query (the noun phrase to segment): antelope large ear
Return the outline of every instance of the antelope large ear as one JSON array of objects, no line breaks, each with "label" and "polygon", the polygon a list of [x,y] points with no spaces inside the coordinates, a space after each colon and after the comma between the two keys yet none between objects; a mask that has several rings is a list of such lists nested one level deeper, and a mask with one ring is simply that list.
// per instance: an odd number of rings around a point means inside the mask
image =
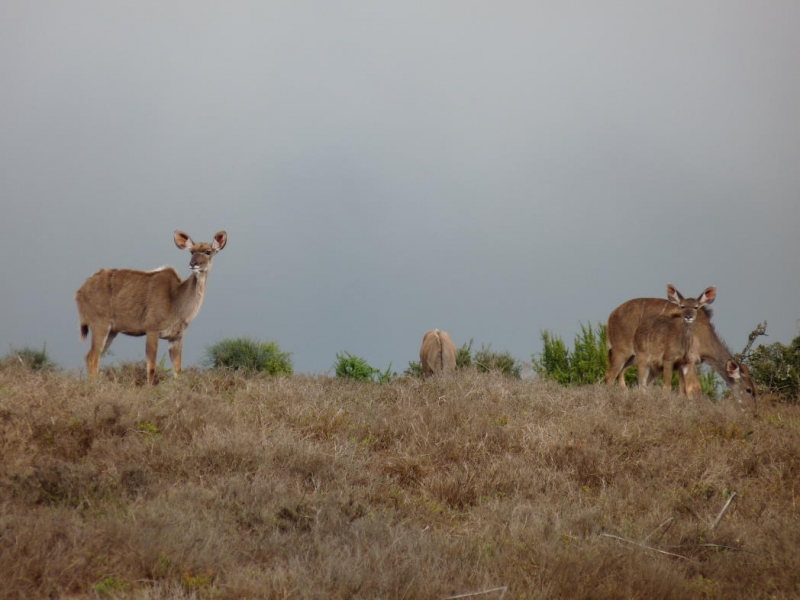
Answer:
[{"label": "antelope large ear", "polygon": [[189,236],[185,233],[179,230],[175,230],[174,235],[174,241],[176,245],[179,249],[186,249],[190,250],[194,245],[194,243]]},{"label": "antelope large ear", "polygon": [[683,297],[680,293],[672,284],[667,284],[667,296],[670,301],[676,304],[680,304],[683,299]]},{"label": "antelope large ear", "polygon": [[699,298],[699,302],[701,306],[705,305],[710,304],[715,300],[716,296],[716,286],[709,286],[703,293]]},{"label": "antelope large ear", "polygon": [[728,360],[726,363],[726,370],[728,375],[732,380],[737,381],[741,378],[741,371],[738,363],[732,360]]},{"label": "antelope large ear", "polygon": [[225,231],[220,231],[214,235],[214,240],[212,243],[212,247],[217,251],[222,250],[225,246],[227,242],[227,235]]}]

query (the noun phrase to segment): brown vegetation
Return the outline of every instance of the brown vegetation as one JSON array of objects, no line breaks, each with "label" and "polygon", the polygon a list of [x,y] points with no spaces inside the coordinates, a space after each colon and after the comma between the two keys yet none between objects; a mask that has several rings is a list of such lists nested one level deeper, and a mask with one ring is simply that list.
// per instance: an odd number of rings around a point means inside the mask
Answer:
[{"label": "brown vegetation", "polygon": [[757,416],[731,401],[692,400],[657,389],[629,390],[604,385],[567,388],[552,383],[462,372],[449,379],[399,379],[385,385],[319,377],[271,378],[189,371],[156,387],[76,379],[73,375],[0,369],[0,596],[7,598],[439,598],[496,589],[478,598],[724,598],[794,598],[800,591],[800,406],[761,406]]}]

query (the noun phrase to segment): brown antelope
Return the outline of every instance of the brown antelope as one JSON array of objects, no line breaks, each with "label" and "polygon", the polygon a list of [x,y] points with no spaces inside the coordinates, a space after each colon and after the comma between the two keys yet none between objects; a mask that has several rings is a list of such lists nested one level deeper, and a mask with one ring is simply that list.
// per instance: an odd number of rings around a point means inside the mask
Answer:
[{"label": "brown antelope", "polygon": [[663,374],[664,389],[671,389],[673,367],[678,365],[684,377],[683,391],[689,395],[693,395],[699,392],[699,383],[694,365],[700,362],[699,344],[694,334],[694,326],[698,313],[703,307],[712,303],[716,297],[716,288],[712,286],[706,289],[699,298],[684,298],[674,286],[668,285],[668,299],[674,306],[673,310],[643,318],[634,335],[634,350],[640,386],[647,386],[660,370]]},{"label": "brown antelope", "polygon": [[[606,335],[609,367],[604,379],[608,385],[616,379],[620,386],[626,387],[624,376],[625,370],[633,364],[635,359],[634,340],[636,331],[642,322],[650,318],[668,314],[677,309],[673,301],[657,298],[637,298],[626,302],[617,307],[609,316]],[[697,312],[692,334],[696,339],[701,361],[709,365],[720,375],[734,395],[741,401],[742,393],[756,398],[756,388],[750,376],[747,366],[733,359],[731,353],[717,335],[710,319],[712,312],[709,307],[704,306]],[[686,391],[687,383],[684,376],[692,378],[693,373],[684,374],[682,368],[679,372],[682,379],[682,390]],[[694,380],[693,385],[699,386],[699,380]],[[654,378],[658,373],[650,373]]]},{"label": "brown antelope", "polygon": [[443,373],[454,373],[456,368],[456,348],[451,338],[447,332],[436,330],[427,331],[424,335],[420,352],[420,359],[424,376],[428,376]]},{"label": "brown antelope", "polygon": [[193,274],[183,281],[174,267],[165,267],[152,271],[142,271],[127,269],[101,269],[89,278],[76,293],[82,340],[92,331],[91,347],[85,358],[89,377],[96,378],[98,374],[100,357],[108,348],[118,333],[134,336],[146,336],[147,384],[154,384],[156,358],[159,339],[169,340],[169,353],[175,377],[181,371],[182,338],[189,324],[199,312],[205,293],[208,274],[211,268],[213,256],[226,246],[227,233],[223,230],[215,234],[212,242],[195,243],[186,233],[175,230],[174,241],[177,247],[191,251],[190,268]]}]

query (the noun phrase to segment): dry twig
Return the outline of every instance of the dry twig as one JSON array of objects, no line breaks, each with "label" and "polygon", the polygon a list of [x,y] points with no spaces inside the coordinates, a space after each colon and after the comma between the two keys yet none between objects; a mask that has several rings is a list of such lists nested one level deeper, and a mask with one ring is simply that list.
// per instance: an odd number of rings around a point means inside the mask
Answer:
[{"label": "dry twig", "polygon": [[710,528],[712,531],[716,527],[723,517],[729,508],[733,500],[737,496],[737,492],[733,491],[727,501],[714,521]]},{"label": "dry twig", "polygon": [[742,351],[738,356],[742,358],[746,358],[749,353],[752,346],[757,337],[762,336],[767,336],[766,332],[767,326],[767,321],[762,322],[764,323],[759,323],[755,329],[749,334],[748,341],[745,347]]},{"label": "dry twig", "polygon": [[504,597],[507,590],[507,586],[502,586],[504,587],[500,587],[482,591],[449,596],[443,600],[454,600],[458,599],[467,598],[499,592],[498,600],[502,600]]},{"label": "dry twig", "polygon": [[666,526],[667,527],[663,530],[659,539],[661,539],[663,536],[669,529],[674,522],[675,518],[674,517],[670,517],[662,523],[647,536],[643,539],[641,543],[643,544],[655,533]]},{"label": "dry twig", "polygon": [[688,561],[697,564],[697,561],[682,555],[658,549],[648,545],[630,540],[611,534],[602,533],[599,535],[613,539],[648,550]]}]

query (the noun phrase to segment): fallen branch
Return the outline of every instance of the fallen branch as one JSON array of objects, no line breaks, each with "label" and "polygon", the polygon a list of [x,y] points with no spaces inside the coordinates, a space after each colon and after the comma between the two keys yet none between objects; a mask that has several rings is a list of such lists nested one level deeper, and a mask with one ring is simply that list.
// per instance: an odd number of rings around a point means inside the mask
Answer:
[{"label": "fallen branch", "polygon": [[685,544],[671,547],[676,549],[691,548],[707,548],[716,550],[740,552],[751,554],[755,554],[754,552],[746,550],[744,548],[719,544],[709,543],[698,543],[696,544]]},{"label": "fallen branch", "polygon": [[717,526],[729,508],[733,500],[737,496],[737,492],[733,491],[727,501],[714,521],[710,528],[712,530]]},{"label": "fallen branch", "polygon": [[658,549],[639,542],[632,541],[612,534],[601,533],[600,535],[606,537],[613,539],[648,550],[669,556],[682,559],[696,564],[700,564],[698,562],[688,557],[678,554]]},{"label": "fallen branch", "polygon": [[666,525],[668,527],[662,532],[661,537],[662,537],[673,523],[675,519],[674,517],[670,517],[661,524],[643,539],[641,543],[643,544],[655,533],[661,529]]},{"label": "fallen branch", "polygon": [[502,600],[507,590],[507,586],[502,586],[504,587],[500,587],[478,592],[468,593],[456,595],[446,597],[444,600],[453,600],[472,597],[494,593],[500,592],[500,595],[498,596],[498,600]]}]

